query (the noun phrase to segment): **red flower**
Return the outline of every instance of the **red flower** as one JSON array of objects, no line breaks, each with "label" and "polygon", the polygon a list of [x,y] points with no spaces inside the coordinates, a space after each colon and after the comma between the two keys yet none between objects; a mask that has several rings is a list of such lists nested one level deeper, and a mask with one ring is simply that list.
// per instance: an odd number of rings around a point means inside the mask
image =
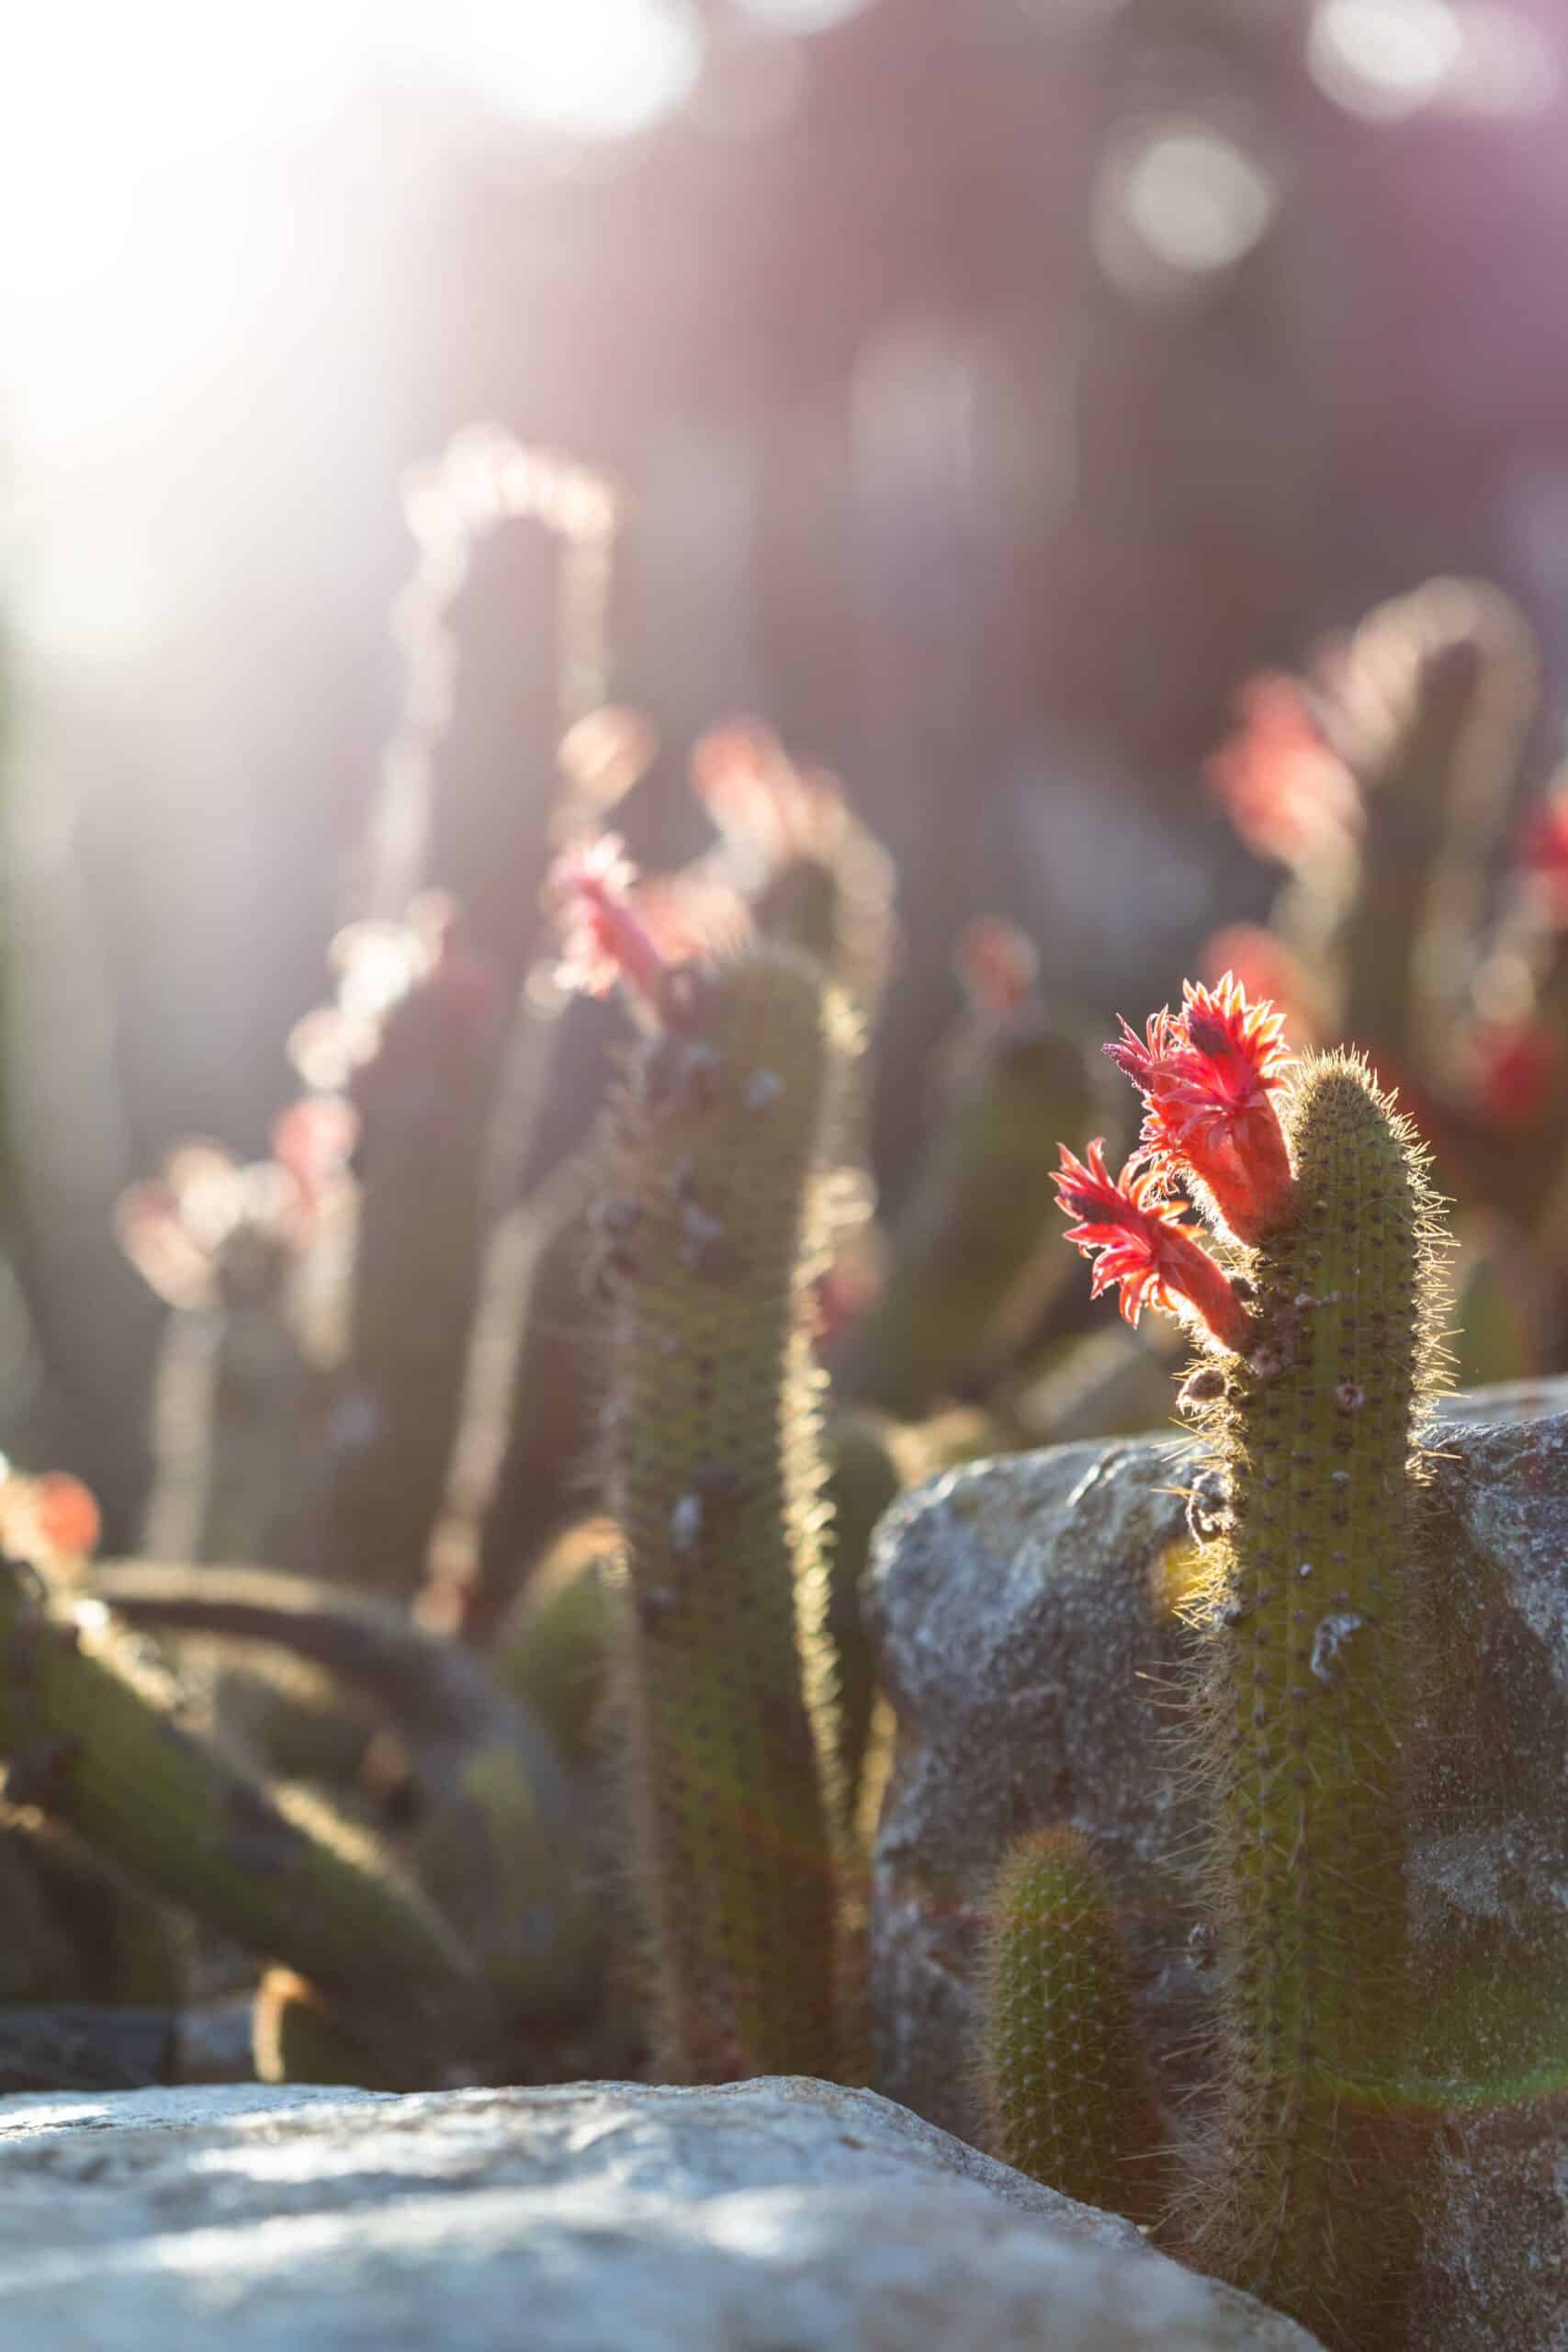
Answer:
[{"label": "red flower", "polygon": [[1564,1055],[1553,1033],[1540,1021],[1525,1021],[1509,1025],[1477,1023],[1465,1041],[1470,1091],[1475,1110],[1492,1125],[1506,1131],[1531,1127],[1562,1091]]},{"label": "red flower", "polygon": [[1360,791],[1351,772],[1326,741],[1296,682],[1283,673],[1258,674],[1242,686],[1234,701],[1238,721],[1235,733],[1211,756],[1204,774],[1209,790],[1222,802],[1238,835],[1252,850],[1298,869],[1327,858],[1342,858],[1361,833],[1363,819]]},{"label": "red flower", "polygon": [[637,876],[618,836],[604,834],[568,849],[555,860],[546,882],[546,896],[563,925],[563,952],[555,975],[559,987],[604,996],[623,979],[650,1012],[662,1010],[670,963],[633,906],[631,892]]},{"label": "red flower", "polygon": [[1241,1351],[1250,1337],[1247,1313],[1222,1269],[1161,1194],[1156,1173],[1132,1161],[1112,1180],[1104,1161],[1102,1138],[1089,1144],[1087,1165],[1060,1146],[1062,1166],[1055,1176],[1062,1210],[1077,1220],[1065,1237],[1087,1256],[1097,1253],[1091,1290],[1096,1297],[1114,1282],[1121,1285],[1121,1313],[1134,1326],[1145,1306],[1175,1313],[1190,1308],[1224,1346]]},{"label": "red flower", "polygon": [[776,736],[759,721],[737,720],[710,729],[696,743],[690,761],[693,786],[739,865],[745,887],[761,888],[782,868],[796,861],[829,857],[846,822],[843,797],[836,780],[821,772],[803,773],[795,766]]},{"label": "red flower", "polygon": [[1519,862],[1532,886],[1541,920],[1554,929],[1568,924],[1568,779],[1560,779],[1526,821],[1519,847]]},{"label": "red flower", "polygon": [[90,1490],[76,1477],[59,1471],[24,1477],[0,1463],[0,1542],[9,1555],[53,1566],[86,1557],[97,1549],[101,1529],[98,1507]]},{"label": "red flower", "polygon": [[1283,1018],[1266,1000],[1252,1004],[1228,971],[1215,988],[1187,982],[1179,1013],[1164,1010],[1150,1020],[1142,1041],[1123,1020],[1122,1040],[1104,1049],[1143,1091],[1146,1104],[1141,1140],[1153,1172],[1163,1182],[1177,1175],[1194,1177],[1207,1188],[1222,1218],[1240,1238],[1252,1241],[1290,1217],[1293,1185],[1287,1147],[1270,1096],[1280,1084],[1292,1057],[1282,1037]]},{"label": "red flower", "polygon": [[703,858],[676,872],[641,877],[632,892],[632,910],[668,966],[730,956],[740,951],[752,937],[752,921],[747,902],[712,858]]},{"label": "red flower", "polygon": [[1026,932],[1005,917],[981,914],[965,924],[954,944],[953,969],[973,1009],[1001,1020],[1017,1013],[1030,1002],[1038,977],[1039,953]]}]

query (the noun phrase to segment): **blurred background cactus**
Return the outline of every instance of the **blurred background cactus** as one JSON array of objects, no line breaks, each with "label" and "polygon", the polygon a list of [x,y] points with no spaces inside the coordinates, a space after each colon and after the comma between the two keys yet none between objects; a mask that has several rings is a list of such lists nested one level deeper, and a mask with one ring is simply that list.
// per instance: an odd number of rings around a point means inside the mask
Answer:
[{"label": "blurred background cactus", "polygon": [[[1097,1050],[1116,1015],[1228,971],[1397,1088],[1457,1205],[1461,1377],[1568,1370],[1568,788],[1560,737],[1568,624],[1568,330],[1534,288],[1561,243],[1566,41],[1547,0],[949,6],[944,0],[592,0],[569,10],[418,10],[418,41],[328,9],[305,47],[287,9],[240,74],[171,0],[125,49],[119,106],[67,189],[35,123],[79,105],[73,49],[41,20],[0,105],[0,157],[49,231],[8,283],[6,842],[0,1227],[0,1680],[2,2000],[32,2010],[38,2081],[262,2069],[378,2084],[804,2067],[858,2077],[865,1863],[894,1732],[859,1617],[875,1521],[907,1488],[973,1457],[1164,1422],[1175,1342],[1093,1315],[1054,1226],[1047,1182],[1062,1136],[1134,1149],[1132,1101]],[[1126,2130],[1066,2148],[1082,2118],[994,2086],[1010,2149],[1147,2211],[1145,2096],[1095,1956],[1114,1940],[1089,1856],[1021,1848],[994,1947],[1014,2037],[1070,1994]],[[82,225],[126,216],[122,256]]]}]

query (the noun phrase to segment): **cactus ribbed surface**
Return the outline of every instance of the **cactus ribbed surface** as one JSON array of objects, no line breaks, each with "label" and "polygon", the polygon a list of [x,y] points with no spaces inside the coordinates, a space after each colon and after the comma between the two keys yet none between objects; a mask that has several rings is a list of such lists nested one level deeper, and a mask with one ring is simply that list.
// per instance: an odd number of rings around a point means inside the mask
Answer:
[{"label": "cactus ribbed surface", "polygon": [[183,1726],[175,1693],[94,1603],[69,1620],[51,1615],[31,1570],[0,1562],[0,1747],[7,1804],[41,1810],[128,1872],[253,1950],[296,1965],[377,2036],[400,2044],[417,2081],[434,2051],[465,2047],[486,2022],[484,1999],[464,1950],[416,1893],[386,1868],[371,1843],[319,1807],[268,1794]]},{"label": "cactus ribbed surface", "polygon": [[830,1667],[827,1645],[819,1395],[803,1310],[817,1257],[812,1199],[821,1136],[854,1024],[833,989],[791,952],[763,948],[694,978],[677,1014],[641,1051],[621,1108],[610,1350],[609,1503],[626,1539],[629,1588],[625,1713],[664,2065],[674,2077],[705,2080],[762,2072],[833,2073],[841,1797],[836,1785]]},{"label": "cactus ribbed surface", "polygon": [[983,2015],[982,2075],[993,2153],[1014,2167],[1084,2202],[1145,2222],[1153,2221],[1160,2203],[1162,2128],[1150,2076],[1140,2048],[1123,1957],[1106,1881],[1086,1839],[1069,1828],[1028,1833],[1009,1849],[992,1890]]},{"label": "cactus ribbed surface", "polygon": [[1222,1972],[1221,2098],[1211,2154],[1184,2221],[1189,2256],[1318,2328],[1336,2346],[1379,2344],[1379,2312],[1393,2306],[1412,2227],[1410,2172],[1395,2151],[1396,2086],[1413,2024],[1405,1946],[1408,1745],[1418,1641],[1421,1544],[1412,1419],[1433,1376],[1432,1208],[1417,1146],[1359,1060],[1331,1055],[1302,1068],[1286,1122],[1295,1169],[1295,1215],[1266,1237],[1249,1263],[1257,1341],[1230,1365],[1209,1431],[1233,1523],[1218,1543],[1208,1680],[1194,1753],[1214,1821],[1212,1871]]}]

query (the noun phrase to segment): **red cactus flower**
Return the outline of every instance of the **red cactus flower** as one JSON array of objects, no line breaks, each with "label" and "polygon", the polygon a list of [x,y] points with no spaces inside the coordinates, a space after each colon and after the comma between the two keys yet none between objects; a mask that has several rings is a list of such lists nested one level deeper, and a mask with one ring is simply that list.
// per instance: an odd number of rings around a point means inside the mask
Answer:
[{"label": "red cactus flower", "polygon": [[1211,757],[1204,772],[1208,789],[1224,806],[1238,835],[1253,851],[1297,868],[1344,857],[1363,830],[1361,794],[1352,773],[1324,736],[1298,684],[1286,674],[1269,673],[1258,675],[1244,684],[1234,700],[1238,723],[1234,733]]},{"label": "red cactus flower", "polygon": [[1469,1091],[1473,1107],[1489,1125],[1506,1132],[1531,1127],[1561,1092],[1564,1073],[1562,1047],[1544,1023],[1527,1020],[1509,1024],[1476,1023],[1464,1043]]},{"label": "red cactus flower", "polygon": [[691,758],[692,783],[739,866],[746,888],[760,888],[782,867],[795,861],[829,854],[845,820],[841,787],[824,772],[797,770],[773,730],[756,721],[737,720],[712,729],[698,741]]},{"label": "red cactus flower", "polygon": [[1104,1048],[1145,1094],[1145,1116],[1141,1138],[1152,1172],[1163,1182],[1175,1176],[1196,1178],[1207,1189],[1222,1219],[1238,1238],[1252,1241],[1290,1217],[1293,1183],[1285,1140],[1271,1100],[1292,1059],[1282,1037],[1283,1017],[1265,1000],[1253,1004],[1228,971],[1213,989],[1188,981],[1179,1012],[1164,1010],[1150,1020],[1143,1040],[1123,1020],[1122,1040]]},{"label": "red cactus flower", "polygon": [[964,925],[953,946],[953,970],[973,1009],[1001,1020],[1019,1012],[1029,1001],[1038,978],[1039,953],[1032,941],[1021,927],[1000,915],[978,915]]},{"label": "red cactus flower", "polygon": [[7,1553],[51,1566],[87,1557],[96,1550],[102,1530],[98,1507],[89,1488],[72,1475],[55,1471],[36,1476],[20,1476],[0,1462],[0,1542]]},{"label": "red cactus flower", "polygon": [[1519,863],[1542,921],[1554,929],[1568,925],[1568,777],[1560,778],[1526,822],[1519,845]]},{"label": "red cactus flower", "polygon": [[546,897],[563,924],[563,953],[555,976],[560,988],[604,996],[623,979],[648,1010],[657,1014],[662,1008],[670,963],[634,907],[631,892],[637,876],[618,836],[604,834],[568,849],[555,860],[546,882]]},{"label": "red cactus flower", "polygon": [[637,883],[632,894],[632,909],[668,966],[732,956],[747,944],[752,934],[751,914],[744,898],[712,860],[705,858],[673,873],[645,876]]},{"label": "red cactus flower", "polygon": [[1134,1326],[1145,1306],[1174,1313],[1190,1310],[1223,1345],[1239,1353],[1249,1341],[1247,1312],[1221,1267],[1162,1195],[1156,1173],[1130,1160],[1116,1179],[1110,1177],[1100,1138],[1088,1147],[1087,1165],[1061,1146],[1061,1166],[1055,1175],[1061,1209],[1077,1220],[1065,1236],[1087,1256],[1095,1255],[1092,1291],[1097,1297],[1113,1283],[1121,1284],[1120,1312]]}]

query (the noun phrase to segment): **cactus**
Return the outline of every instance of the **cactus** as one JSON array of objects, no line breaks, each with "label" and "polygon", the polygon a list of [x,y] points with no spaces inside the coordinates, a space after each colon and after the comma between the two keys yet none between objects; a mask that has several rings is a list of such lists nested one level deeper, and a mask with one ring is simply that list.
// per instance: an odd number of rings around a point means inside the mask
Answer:
[{"label": "cactus", "polygon": [[[1540,665],[1528,625],[1506,598],[1482,583],[1437,579],[1371,613],[1345,643],[1321,658],[1307,685],[1279,676],[1252,681],[1239,698],[1240,728],[1210,763],[1210,780],[1249,844],[1292,869],[1260,947],[1239,950],[1254,975],[1282,956],[1320,1035],[1349,1038],[1385,1080],[1395,1080],[1434,1145],[1444,1181],[1464,1203],[1503,1215],[1556,1272],[1564,1261],[1556,1207],[1568,1137],[1568,956],[1564,956],[1562,786],[1541,795],[1510,855],[1506,836],[1536,724]],[[1263,978],[1264,992],[1280,1001],[1281,986]]]},{"label": "cactus", "polygon": [[592,1758],[615,1632],[615,1607],[609,1582],[620,1550],[619,1532],[609,1520],[596,1517],[567,1530],[548,1546],[515,1609],[496,1639],[491,1657],[496,1680],[523,1708],[552,1733],[568,1760],[581,1765]]},{"label": "cactus", "polygon": [[1002,1862],[990,1898],[983,2006],[982,2079],[993,2151],[1005,2162],[1074,2198],[1147,2223],[1160,2208],[1162,2126],[1148,2070],[1140,2047],[1123,1957],[1107,1885],[1086,1840],[1069,1828],[1030,1833],[1015,1841]]},{"label": "cactus", "polygon": [[[312,1367],[293,1327],[289,1294],[308,1244],[322,1221],[315,1171],[279,1159],[243,1168],[218,1145],[188,1141],[167,1155],[159,1179],[131,1186],[116,1205],[116,1226],[121,1247],[154,1292],[170,1306],[156,1383],[153,1430],[155,1484],[145,1517],[149,1547],[194,1560],[290,1556],[319,1498],[317,1451],[310,1443]],[[340,1126],[332,1106],[312,1103],[278,1127],[313,1127],[330,1154],[328,1130]]]},{"label": "cactus", "polygon": [[[597,1182],[591,1151],[576,1153],[498,1227],[474,1337],[468,1400],[447,1501],[469,1529],[472,1562],[459,1598],[464,1636],[481,1645],[491,1640],[543,1547],[577,1512],[593,1457],[597,1407],[587,1283],[592,1238],[583,1205]],[[480,1353],[488,1329],[492,1341],[489,1363]]]},{"label": "cactus", "polygon": [[828,1431],[829,1518],[825,1533],[829,1596],[829,1628],[839,1668],[839,1737],[842,1770],[850,1792],[858,1789],[876,1696],[874,1666],[862,1617],[859,1589],[875,1523],[906,1484],[887,1432],[872,1415],[861,1413],[838,1417]]},{"label": "cactus", "polygon": [[[784,954],[761,951],[701,981],[690,1027],[654,1043],[624,1112],[626,1148],[618,1194],[639,1204],[634,1266],[612,1311],[611,1501],[626,1538],[633,1612],[626,1709],[642,1807],[641,1867],[654,1938],[666,2058],[673,2072],[698,2079],[763,2071],[836,2071],[832,1962],[835,1937],[834,1797],[827,1783],[826,1725],[813,1720],[812,1666],[820,1673],[825,1602],[817,1386],[801,1316],[801,1275],[811,1264],[810,1195],[815,1145],[839,1050],[835,1002],[815,973]],[[659,1100],[667,1069],[674,1094]]]},{"label": "cactus", "polygon": [[[372,1050],[354,1076],[349,1092],[361,1125],[354,1165],[360,1182],[343,1389],[330,1424],[333,1477],[310,1565],[356,1586],[412,1599],[423,1580],[428,1545],[441,1509],[461,1396],[467,1345],[481,1263],[481,1197],[487,1123],[501,1043],[500,1004],[491,972],[461,944],[453,910],[444,904],[412,916],[406,991],[382,1009]],[[350,964],[380,955],[380,934],[359,925],[338,952]]]},{"label": "cactus", "polygon": [[[273,1647],[325,1669],[340,1686],[369,1701],[408,1757],[412,1860],[421,1884],[466,1939],[502,2007],[503,2021],[574,2015],[596,1991],[596,1936],[578,1861],[578,1811],[552,1737],[502,1690],[476,1656],[411,1623],[387,1603],[302,1578],[254,1569],[198,1570],[141,1563],[104,1564],[93,1588],[130,1625]],[[332,1993],[328,1980],[299,1962],[318,1990]]]},{"label": "cactus", "polygon": [[1478,927],[1486,856],[1499,829],[1537,695],[1537,660],[1527,624],[1505,596],[1478,583],[1439,579],[1371,613],[1358,628],[1329,683],[1329,732],[1362,786],[1366,829],[1356,890],[1344,926],[1344,1035],[1365,1050],[1388,1053],[1392,1074],[1416,1071],[1462,1006],[1467,950]]},{"label": "cactus", "polygon": [[1230,1493],[1233,1525],[1217,1548],[1208,1684],[1196,1757],[1214,1807],[1213,1878],[1225,1979],[1215,2156],[1224,2192],[1202,2202],[1190,2242],[1193,2256],[1309,2322],[1334,2327],[1393,2297],[1413,2225],[1407,2187],[1390,2143],[1396,2086],[1414,2020],[1404,1957],[1406,1761],[1418,1658],[1422,1541],[1411,1426],[1434,1374],[1429,1200],[1419,1150],[1360,1062],[1331,1055],[1299,1074],[1289,1124],[1299,1209],[1252,1261],[1258,1340],[1233,1369],[1211,1420],[1215,1460]]},{"label": "cactus", "polygon": [[624,974],[649,1031],[616,1110],[613,1179],[620,1237],[608,1265],[607,1502],[625,1537],[628,1607],[622,1706],[662,2058],[677,2078],[715,2079],[768,2071],[833,2072],[840,2062],[834,2005],[843,1815],[827,1641],[818,1378],[811,1364],[805,1309],[818,1255],[816,1182],[840,1070],[857,1036],[848,1007],[817,969],[788,950],[757,947],[715,967],[672,969],[631,910],[626,872],[612,846],[586,853],[561,876],[570,912],[569,967],[601,988]]},{"label": "cactus", "polygon": [[997,942],[1000,925],[975,926],[961,945],[960,961],[971,1008],[959,1041],[947,1051],[947,1100],[895,1227],[891,1264],[881,1298],[833,1362],[835,1382],[843,1394],[910,1421],[984,1384],[1031,1332],[1061,1275],[1056,1251],[1044,1252],[1040,1203],[1060,1131],[1088,1115],[1092,1091],[1083,1053],[1075,1041],[1050,1026],[1032,987],[1032,952],[1020,936],[1008,933],[1013,986],[998,990],[998,956],[980,953],[982,941]]},{"label": "cactus", "polygon": [[316,1806],[269,1793],[200,1743],[182,1722],[177,1696],[96,1603],[57,1616],[30,1569],[0,1563],[0,1754],[6,1758],[6,1799],[12,1807],[37,1807],[129,1873],[254,1951],[281,1957],[333,1994],[375,2039],[400,2053],[414,2080],[489,2030],[486,2005],[465,1950],[412,1890],[389,1871],[368,1841]]},{"label": "cactus", "polygon": [[692,786],[719,831],[721,845],[712,860],[720,876],[751,904],[760,933],[795,945],[824,967],[870,1026],[887,981],[895,938],[893,866],[886,849],[854,815],[837,779],[822,771],[799,772],[770,729],[742,720],[710,729],[695,745],[691,762]]},{"label": "cactus", "polygon": [[[1145,1173],[1111,1184],[1092,1151],[1088,1170],[1065,1152],[1060,1185],[1080,1247],[1100,1252],[1097,1288],[1117,1280],[1133,1319],[1143,1304],[1176,1305],[1204,1325],[1224,1353],[1206,1351],[1182,1393],[1211,1449],[1196,1533],[1211,1546],[1200,1615],[1205,1629],[1203,1692],[1192,1735],[1193,1768],[1213,1822],[1210,1863],[1222,1979],[1218,2114],[1172,2225],[1187,2254],[1345,2344],[1371,2342],[1394,2305],[1416,2229],[1409,2144],[1401,2144],[1399,2086],[1416,2020],[1405,1957],[1407,1758],[1424,1644],[1420,1484],[1412,1428],[1438,1373],[1434,1209],[1420,1147],[1359,1057],[1316,1055],[1291,1072],[1277,1018],[1226,980],[1216,992],[1189,987],[1184,1006],[1111,1050],[1145,1092]],[[1178,1175],[1211,1206],[1226,1257],[1223,1265],[1175,1217],[1159,1189]]]}]

